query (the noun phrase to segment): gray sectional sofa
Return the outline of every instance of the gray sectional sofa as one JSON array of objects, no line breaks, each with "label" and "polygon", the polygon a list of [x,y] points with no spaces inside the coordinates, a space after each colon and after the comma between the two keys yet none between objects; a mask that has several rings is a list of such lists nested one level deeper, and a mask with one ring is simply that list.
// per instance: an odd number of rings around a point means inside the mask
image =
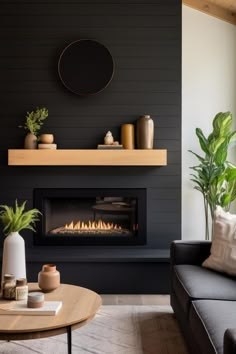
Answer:
[{"label": "gray sectional sofa", "polygon": [[209,256],[211,244],[209,241],[174,241],[171,245],[171,304],[176,316],[191,354],[210,354],[214,353],[221,354],[236,354],[236,277],[232,277],[201,267],[202,262]]}]

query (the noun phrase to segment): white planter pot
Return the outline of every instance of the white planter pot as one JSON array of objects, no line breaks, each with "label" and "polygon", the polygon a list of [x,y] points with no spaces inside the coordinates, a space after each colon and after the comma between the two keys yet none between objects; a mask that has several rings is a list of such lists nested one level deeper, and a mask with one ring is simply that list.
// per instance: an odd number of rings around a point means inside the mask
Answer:
[{"label": "white planter pot", "polygon": [[26,272],[25,249],[25,244],[24,240],[18,232],[12,232],[5,238],[3,247],[2,270],[2,279],[3,281],[4,274],[12,274],[17,278],[26,278]]}]

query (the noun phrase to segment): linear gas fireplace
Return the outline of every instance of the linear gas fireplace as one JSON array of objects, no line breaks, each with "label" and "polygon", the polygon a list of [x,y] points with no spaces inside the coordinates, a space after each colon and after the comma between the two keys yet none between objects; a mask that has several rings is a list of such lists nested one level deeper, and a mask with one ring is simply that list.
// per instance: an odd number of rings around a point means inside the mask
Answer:
[{"label": "linear gas fireplace", "polygon": [[34,238],[35,244],[40,245],[138,245],[146,243],[146,189],[113,189],[109,188],[103,189],[63,189],[34,189],[34,206],[40,210],[42,214],[40,221],[37,224],[37,231]]}]

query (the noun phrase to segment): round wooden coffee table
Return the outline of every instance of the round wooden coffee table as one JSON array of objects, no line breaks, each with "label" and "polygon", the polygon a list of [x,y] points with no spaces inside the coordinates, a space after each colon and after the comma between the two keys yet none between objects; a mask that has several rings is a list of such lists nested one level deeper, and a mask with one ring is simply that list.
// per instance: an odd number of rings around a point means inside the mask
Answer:
[{"label": "round wooden coffee table", "polygon": [[[101,297],[91,290],[77,286],[65,284],[61,284],[60,287],[52,292],[45,294],[45,300],[50,301],[62,301],[63,303],[62,307],[57,315],[51,315],[47,316],[43,315],[4,315],[2,310],[0,310],[0,340],[15,340],[38,339],[52,336],[67,333],[68,350],[68,354],[72,354],[72,330],[83,326],[94,317],[102,302]],[[30,283],[29,286],[30,291],[40,291],[37,283]],[[0,303],[4,301],[1,298]]]}]

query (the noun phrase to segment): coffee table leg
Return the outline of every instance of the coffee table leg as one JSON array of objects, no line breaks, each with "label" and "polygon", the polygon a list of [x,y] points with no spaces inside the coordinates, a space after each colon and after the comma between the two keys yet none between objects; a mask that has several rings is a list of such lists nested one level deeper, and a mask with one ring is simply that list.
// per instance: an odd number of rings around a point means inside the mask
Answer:
[{"label": "coffee table leg", "polygon": [[72,354],[72,333],[71,326],[68,326],[67,329],[67,338],[68,350],[68,354]]}]

